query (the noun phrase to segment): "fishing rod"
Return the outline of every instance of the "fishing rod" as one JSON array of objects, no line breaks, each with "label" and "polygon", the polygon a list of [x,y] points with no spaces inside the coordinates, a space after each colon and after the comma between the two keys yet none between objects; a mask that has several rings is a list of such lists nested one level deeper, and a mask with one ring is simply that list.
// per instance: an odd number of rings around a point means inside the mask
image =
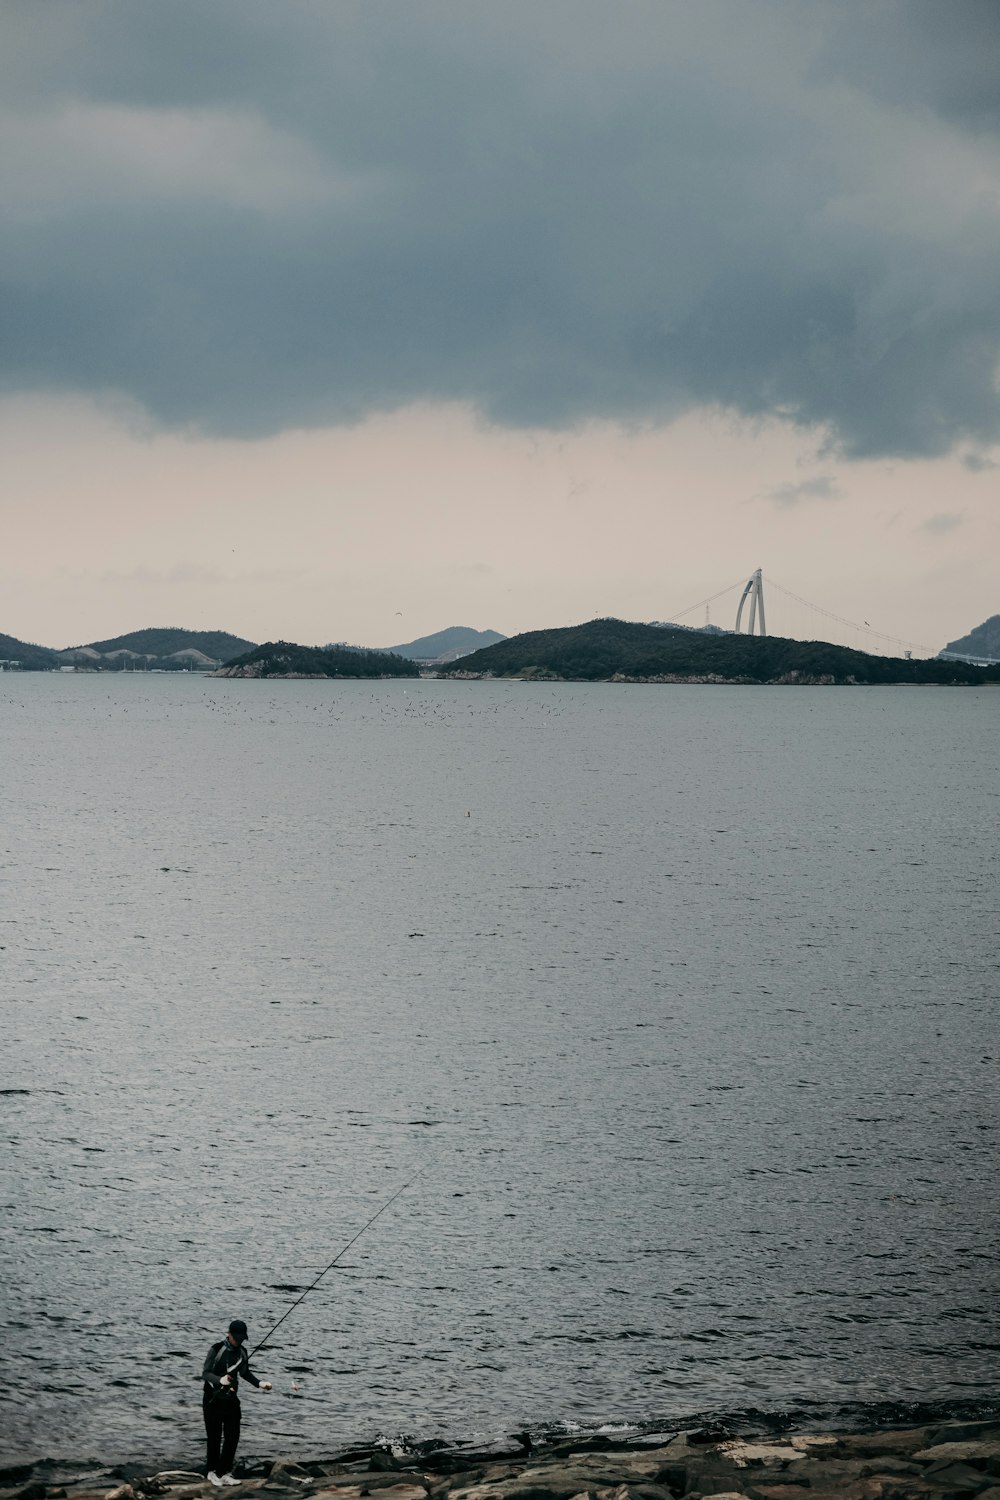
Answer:
[{"label": "fishing rod", "polygon": [[413,1184],[431,1163],[426,1161],[423,1166],[394,1192],[348,1242],[288,1309],[246,1358],[252,1358],[268,1341],[282,1324],[295,1309],[347,1252],[404,1191]]}]

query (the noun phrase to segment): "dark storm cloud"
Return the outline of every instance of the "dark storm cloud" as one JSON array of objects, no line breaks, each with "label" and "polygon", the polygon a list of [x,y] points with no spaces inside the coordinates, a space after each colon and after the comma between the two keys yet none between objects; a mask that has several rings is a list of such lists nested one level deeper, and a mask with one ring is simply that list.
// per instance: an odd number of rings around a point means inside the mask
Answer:
[{"label": "dark storm cloud", "polygon": [[886,0],[874,5],[863,0],[864,9],[846,4],[832,23],[826,45],[821,48],[814,76],[819,78],[839,75],[863,87],[876,98],[911,108],[927,107],[960,124],[1000,132],[1000,6],[993,0]]},{"label": "dark storm cloud", "polygon": [[[1000,215],[981,38],[990,18],[974,3],[950,5],[951,45],[944,50],[931,6],[803,6],[771,0],[495,3],[261,4],[248,0],[146,7],[101,3],[36,6],[31,0],[3,11],[6,118],[0,188],[5,220],[0,378],[6,389],[123,390],[161,422],[248,435],[354,417],[414,400],[470,400],[497,423],[555,426],[595,417],[651,420],[703,403],[825,426],[847,454],[931,454],[1000,436],[996,373],[1000,333]],[[897,57],[902,38],[920,87]]]}]

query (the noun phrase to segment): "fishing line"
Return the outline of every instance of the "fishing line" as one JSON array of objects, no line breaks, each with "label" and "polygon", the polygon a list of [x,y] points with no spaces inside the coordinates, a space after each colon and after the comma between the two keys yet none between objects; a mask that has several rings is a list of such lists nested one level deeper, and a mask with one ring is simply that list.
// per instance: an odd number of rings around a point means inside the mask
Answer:
[{"label": "fishing line", "polygon": [[392,1194],[348,1242],[288,1309],[250,1353],[248,1360],[265,1345],[285,1320],[347,1252],[404,1191],[413,1184],[432,1162],[428,1161]]}]

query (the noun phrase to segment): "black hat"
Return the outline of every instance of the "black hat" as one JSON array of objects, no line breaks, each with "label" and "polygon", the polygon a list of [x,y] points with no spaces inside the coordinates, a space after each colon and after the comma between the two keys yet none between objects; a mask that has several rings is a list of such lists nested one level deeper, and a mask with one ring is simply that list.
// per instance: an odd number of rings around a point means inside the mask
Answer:
[{"label": "black hat", "polygon": [[229,1331],[241,1346],[247,1340],[248,1334],[248,1329],[246,1323],[238,1319],[232,1321],[229,1326]]}]

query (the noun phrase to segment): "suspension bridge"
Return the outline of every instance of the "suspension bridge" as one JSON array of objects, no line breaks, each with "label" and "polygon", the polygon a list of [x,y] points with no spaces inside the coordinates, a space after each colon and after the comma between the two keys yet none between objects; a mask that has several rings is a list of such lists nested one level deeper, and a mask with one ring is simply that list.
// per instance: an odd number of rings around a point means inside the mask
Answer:
[{"label": "suspension bridge", "polygon": [[[899,637],[878,629],[869,622],[852,620],[804,598],[781,584],[758,568],[745,581],[742,577],[713,594],[670,614],[669,623],[685,623],[685,617],[701,610],[705,610],[705,625],[711,625],[710,613],[713,605],[741,590],[732,623],[716,626],[737,633],[766,634],[764,595],[765,582],[769,596],[775,596],[779,601],[782,629],[774,633],[796,638],[830,639],[829,625],[825,636],[809,633],[810,616],[815,616],[835,623],[840,629],[838,633],[850,632],[852,639],[837,643],[854,645],[873,654],[934,656],[934,647]],[[804,618],[806,622],[805,635],[800,623]],[[728,613],[724,606],[719,612]]]}]

